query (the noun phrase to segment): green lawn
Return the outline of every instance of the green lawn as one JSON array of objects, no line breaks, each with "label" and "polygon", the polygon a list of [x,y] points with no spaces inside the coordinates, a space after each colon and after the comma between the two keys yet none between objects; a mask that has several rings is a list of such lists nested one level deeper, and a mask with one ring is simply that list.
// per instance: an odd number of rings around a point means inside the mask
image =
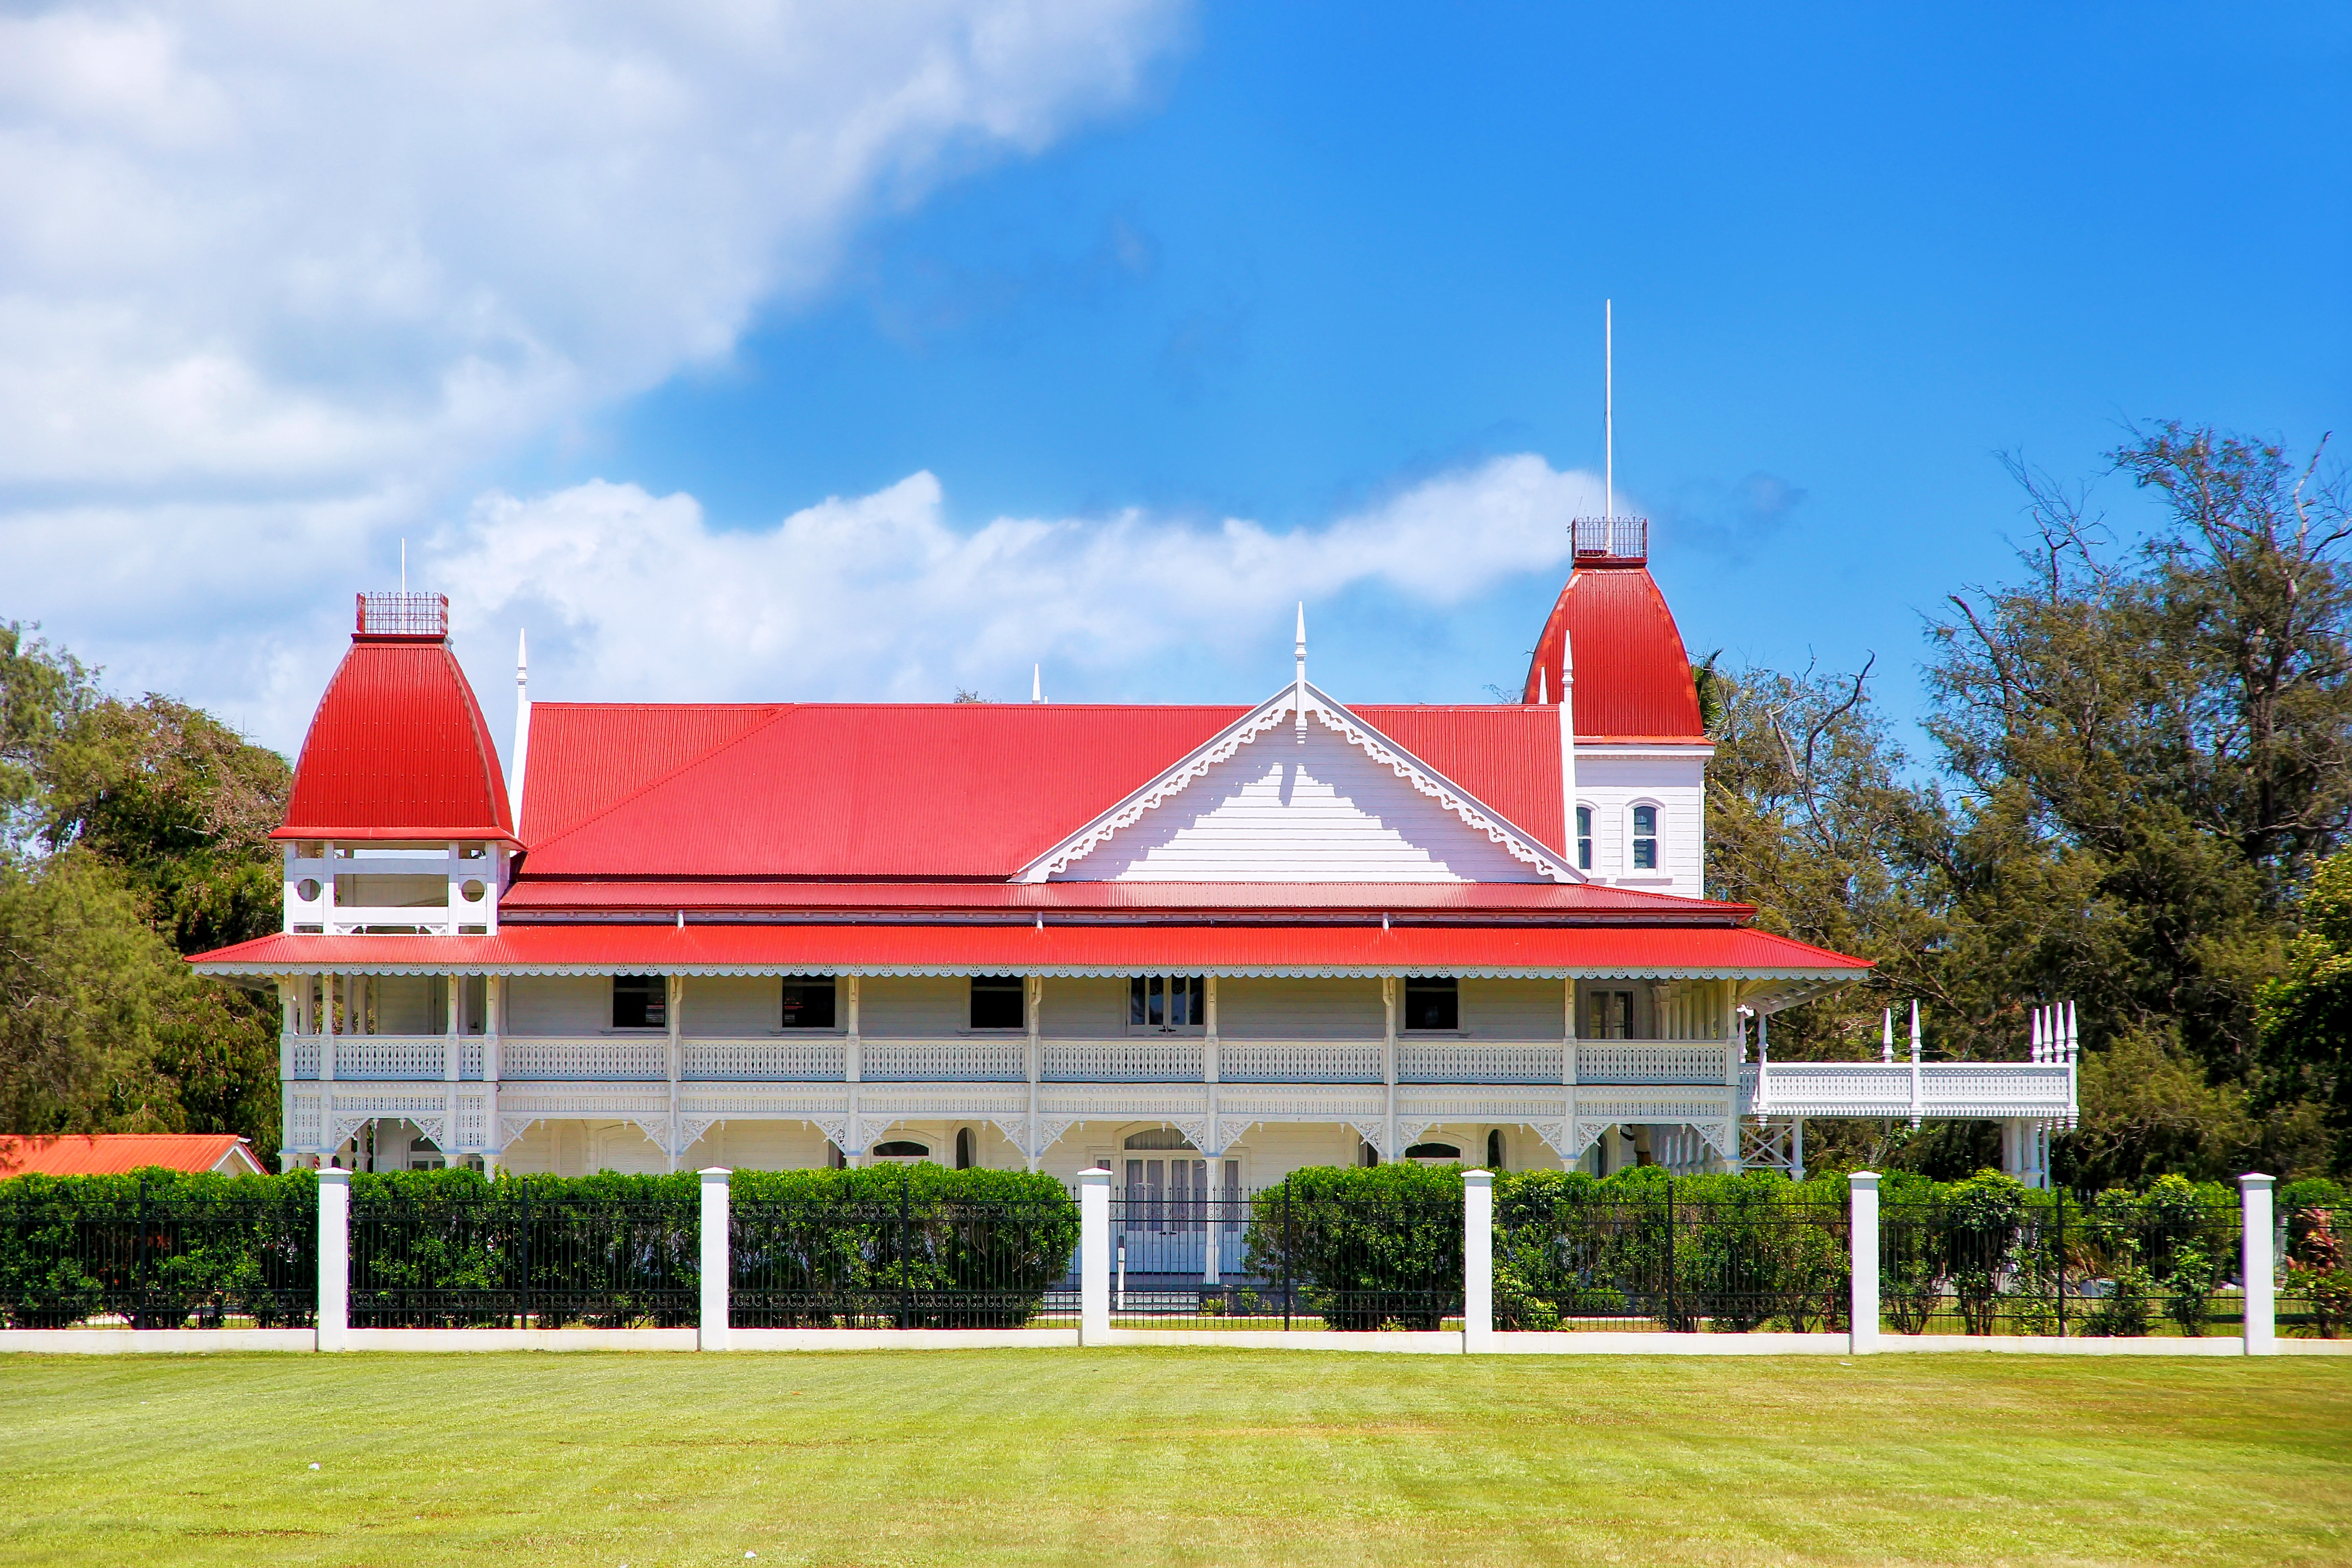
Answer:
[{"label": "green lawn", "polygon": [[1008,1563],[2312,1563],[2352,1562],[2352,1361],[2154,1361],[1958,1355],[1873,1359],[1454,1358],[1231,1351],[1011,1351],[932,1353],[146,1358],[0,1357],[0,1560],[9,1563],[436,1564],[456,1562],[679,1564]]}]

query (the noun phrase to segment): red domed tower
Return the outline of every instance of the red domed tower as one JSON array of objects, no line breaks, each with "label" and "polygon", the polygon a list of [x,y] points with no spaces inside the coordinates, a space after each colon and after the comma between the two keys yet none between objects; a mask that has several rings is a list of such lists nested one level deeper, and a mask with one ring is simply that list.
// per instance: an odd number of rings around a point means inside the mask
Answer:
[{"label": "red domed tower", "polygon": [[471,687],[448,645],[446,595],[385,593],[359,595],[353,640],[317,708],[298,762],[285,823],[271,836],[287,844],[286,930],[332,934],[366,931],[495,931],[498,893],[509,851],[520,848],[497,752]]}]

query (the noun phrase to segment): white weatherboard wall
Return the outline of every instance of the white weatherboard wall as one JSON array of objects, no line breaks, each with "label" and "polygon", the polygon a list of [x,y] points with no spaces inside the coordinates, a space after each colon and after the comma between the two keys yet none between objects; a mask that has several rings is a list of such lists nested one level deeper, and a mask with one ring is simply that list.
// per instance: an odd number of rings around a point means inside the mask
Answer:
[{"label": "white weatherboard wall", "polygon": [[1555,980],[1496,980],[1471,978],[1459,982],[1460,1028],[1473,1038],[1527,1040],[1561,1037],[1566,1027],[1565,996],[1561,983]]},{"label": "white weatherboard wall", "polygon": [[[679,1021],[681,1034],[688,1037],[736,1037],[774,1033],[782,1027],[782,981],[776,977],[695,977],[688,980]],[[846,1008],[836,1002],[836,1020]]]},{"label": "white weatherboard wall", "polygon": [[[1608,883],[1692,897],[1703,894],[1705,757],[1696,752],[1579,746],[1576,758],[1578,802],[1593,809],[1593,863],[1589,875]],[[1637,871],[1632,865],[1633,808],[1643,803],[1659,806],[1660,866],[1654,871]]]},{"label": "white weatherboard wall", "polygon": [[[874,977],[860,982],[860,1033],[866,1038],[934,1038],[969,1030],[971,1020],[971,982],[965,977]],[[845,1009],[845,1002],[836,1001],[837,1013]]]},{"label": "white weatherboard wall", "polygon": [[1380,982],[1372,979],[1322,979],[1282,980],[1231,978],[1219,982],[1219,1029],[1221,1037],[1232,1039],[1381,1039],[1386,1023]]},{"label": "white weatherboard wall", "polygon": [[612,1027],[612,980],[603,976],[565,976],[518,975],[506,982],[506,1030],[515,1035],[565,1036],[597,1033]]},{"label": "white weatherboard wall", "polygon": [[1539,881],[1548,879],[1321,722],[1310,722],[1303,746],[1286,724],[1267,731],[1067,868],[1058,880],[1334,882]]},{"label": "white weatherboard wall", "polygon": [[1097,1038],[1123,1035],[1128,1027],[1129,986],[1125,979],[1048,978],[1043,984],[1039,1019],[1041,1035],[1052,1038]]}]

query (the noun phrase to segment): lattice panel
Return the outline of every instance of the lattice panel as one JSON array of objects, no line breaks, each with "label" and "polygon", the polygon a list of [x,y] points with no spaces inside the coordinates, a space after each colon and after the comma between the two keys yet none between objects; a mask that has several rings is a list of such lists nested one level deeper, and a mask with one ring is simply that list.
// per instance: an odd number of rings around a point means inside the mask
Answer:
[{"label": "lattice panel", "polygon": [[507,1037],[501,1043],[501,1079],[509,1080],[615,1081],[667,1080],[667,1040],[536,1040]]},{"label": "lattice panel", "polygon": [[687,1040],[682,1043],[682,1078],[688,1080],[776,1081],[842,1081],[846,1073],[846,1042],[840,1037],[821,1037],[808,1039],[757,1040]]},{"label": "lattice panel", "polygon": [[1579,1042],[1576,1056],[1580,1084],[1719,1084],[1725,1081],[1729,1048],[1719,1045],[1685,1045],[1654,1043]]},{"label": "lattice panel", "polygon": [[1013,1038],[943,1041],[864,1041],[861,1047],[861,1079],[869,1081],[1024,1081],[1024,1039]]},{"label": "lattice panel", "polygon": [[1561,1043],[1465,1043],[1413,1041],[1399,1043],[1397,1057],[1399,1083],[1450,1084],[1496,1083],[1560,1084],[1566,1065]]},{"label": "lattice panel", "polygon": [[479,1037],[466,1037],[461,1039],[459,1054],[459,1074],[461,1080],[482,1081],[484,1075],[485,1055],[484,1040]]},{"label": "lattice panel", "polygon": [[320,1076],[320,1054],[318,1037],[313,1036],[291,1037],[290,1055],[291,1075],[295,1080],[316,1080]]},{"label": "lattice panel", "polygon": [[1220,1078],[1234,1083],[1378,1083],[1383,1080],[1382,1045],[1376,1043],[1312,1042],[1262,1043],[1220,1039]]},{"label": "lattice panel", "polygon": [[398,1080],[440,1080],[444,1074],[446,1040],[444,1037],[341,1036],[333,1040],[336,1080],[341,1081]]},{"label": "lattice panel", "polygon": [[1199,1082],[1204,1071],[1204,1043],[1199,1038],[1171,1037],[1085,1041],[1044,1041],[1041,1046],[1041,1079],[1055,1082]]},{"label": "lattice panel", "polygon": [[291,1095],[288,1120],[287,1141],[292,1147],[303,1150],[313,1150],[322,1147],[321,1130],[322,1096],[312,1094]]}]

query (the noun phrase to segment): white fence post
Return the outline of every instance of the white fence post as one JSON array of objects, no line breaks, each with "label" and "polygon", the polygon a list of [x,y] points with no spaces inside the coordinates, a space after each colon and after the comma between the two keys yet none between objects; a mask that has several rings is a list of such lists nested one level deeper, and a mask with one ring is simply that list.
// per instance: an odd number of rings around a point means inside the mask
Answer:
[{"label": "white fence post", "polygon": [[341,1352],[348,1348],[350,1171],[328,1168],[318,1171],[318,1201],[316,1348],[321,1352]]},{"label": "white fence post", "polygon": [[699,1235],[700,1283],[698,1350],[721,1352],[730,1348],[730,1169],[713,1167],[699,1171],[700,1219]]},{"label": "white fence post", "polygon": [[1081,1233],[1079,1249],[1081,1312],[1080,1344],[1096,1345],[1108,1343],[1110,1314],[1109,1289],[1110,1241],[1109,1189],[1111,1173],[1108,1168],[1097,1167],[1079,1173]]},{"label": "white fence post", "polygon": [[2244,1306],[2243,1349],[2247,1356],[2276,1354],[2275,1314],[2275,1262],[2273,1255],[2273,1176],[2249,1173],[2241,1177],[2242,1233],[2242,1276]]},{"label": "white fence post", "polygon": [[1877,1352],[1880,1338],[1879,1174],[1861,1170],[1850,1175],[1851,1255],[1850,1352],[1856,1355]]},{"label": "white fence post", "polygon": [[1464,1172],[1464,1353],[1476,1353],[1492,1351],[1494,1329],[1492,1297],[1493,1218],[1493,1173],[1482,1169]]}]

